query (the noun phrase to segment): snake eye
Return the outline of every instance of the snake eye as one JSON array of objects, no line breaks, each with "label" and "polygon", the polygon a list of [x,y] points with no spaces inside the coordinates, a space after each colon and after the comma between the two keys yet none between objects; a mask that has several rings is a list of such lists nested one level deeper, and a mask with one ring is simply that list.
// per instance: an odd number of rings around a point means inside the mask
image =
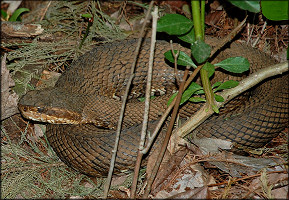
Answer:
[{"label": "snake eye", "polygon": [[44,108],[42,107],[37,107],[37,111],[40,113],[42,113],[44,110]]}]

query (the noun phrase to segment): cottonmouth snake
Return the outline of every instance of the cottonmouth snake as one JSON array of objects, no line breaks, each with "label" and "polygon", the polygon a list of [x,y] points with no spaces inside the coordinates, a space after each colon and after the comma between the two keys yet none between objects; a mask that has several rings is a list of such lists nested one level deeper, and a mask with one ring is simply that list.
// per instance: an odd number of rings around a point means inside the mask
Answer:
[{"label": "cottonmouth snake", "polygon": [[[33,120],[50,122],[47,127],[46,135],[50,144],[61,159],[68,165],[86,174],[100,176],[107,174],[115,138],[115,128],[117,124],[121,102],[129,75],[134,53],[136,46],[136,40],[126,40],[99,46],[77,59],[63,74],[53,88],[40,91],[30,91],[20,100],[19,107],[24,116]],[[267,143],[288,125],[288,75],[281,75],[260,84],[252,90],[249,96],[243,95],[227,104],[226,109],[221,109],[221,113],[212,117],[196,129],[199,136],[214,137],[229,140],[244,146],[257,148]],[[149,53],[150,42],[146,40],[143,44],[138,58],[135,76],[126,109],[115,167],[115,172],[120,172],[134,166],[139,141],[144,104],[136,98],[144,95],[146,76],[146,69]],[[171,48],[169,43],[164,41],[158,41],[156,45],[152,86],[155,98],[151,100],[149,131],[152,131],[159,117],[166,108],[168,98],[173,90],[177,89],[175,77],[181,78],[183,71],[179,70],[175,76],[173,68],[169,67],[162,54]],[[213,60],[217,62],[229,56],[245,56],[251,64],[251,72],[275,63],[270,57],[256,50],[234,42]],[[193,112],[200,107],[200,104],[188,103],[180,108],[180,117],[185,118],[191,116]],[[242,79],[234,74],[225,75],[218,69],[212,82],[230,79]],[[212,45],[216,44],[216,39],[209,38],[205,41]],[[189,51],[182,47],[183,51]]]}]

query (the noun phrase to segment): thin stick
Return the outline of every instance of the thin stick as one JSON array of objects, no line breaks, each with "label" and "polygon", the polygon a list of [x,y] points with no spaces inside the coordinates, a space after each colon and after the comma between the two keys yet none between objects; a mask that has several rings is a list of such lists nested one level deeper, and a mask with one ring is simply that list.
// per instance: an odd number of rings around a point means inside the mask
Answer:
[{"label": "thin stick", "polygon": [[246,16],[244,20],[229,34],[222,40],[217,44],[211,52],[211,57],[220,49],[226,44],[230,41],[241,31],[244,26],[245,23],[248,16]]},{"label": "thin stick", "polygon": [[134,60],[131,67],[131,72],[130,77],[128,81],[123,99],[121,108],[119,118],[116,135],[116,138],[114,148],[112,151],[112,155],[109,172],[108,175],[106,182],[104,186],[104,198],[107,198],[109,189],[110,189],[110,185],[116,157],[117,150],[118,148],[119,140],[122,124],[127,99],[129,91],[132,81],[134,77],[134,73],[138,55],[139,53],[140,48],[142,39],[147,21],[150,14],[150,12],[154,3],[154,1],[151,1],[148,11],[146,15],[145,20],[142,27],[138,41],[135,52],[135,55]]},{"label": "thin stick", "polygon": [[[255,174],[253,175],[247,176],[240,178],[234,180],[234,182],[236,182],[252,178],[256,177],[261,176],[261,173],[257,173],[259,174]],[[217,186],[228,184],[228,181],[224,181],[224,182],[212,184],[207,185],[208,187],[212,187]],[[268,174],[279,173],[287,173],[287,171],[286,170],[283,170],[279,171],[275,171],[267,172]]]},{"label": "thin stick", "polygon": [[136,193],[137,181],[138,176],[141,164],[141,162],[143,155],[140,151],[144,148],[145,139],[147,134],[147,130],[149,114],[150,99],[151,91],[152,73],[154,57],[155,44],[156,40],[156,33],[158,14],[158,7],[156,6],[155,5],[153,13],[151,14],[153,19],[152,29],[152,33],[151,42],[150,53],[148,71],[147,81],[145,97],[144,120],[143,118],[143,120],[141,136],[137,158],[136,164],[135,166],[133,180],[131,188],[131,198],[135,198]]},{"label": "thin stick", "polygon": [[[272,187],[271,190],[277,189],[283,187],[288,186],[288,177],[281,179],[274,183],[269,185],[268,186]],[[249,190],[246,195],[244,195],[242,199],[249,199],[252,193],[256,193],[257,195],[262,196],[259,194],[255,192],[259,190],[263,187],[261,186],[263,185],[259,186],[252,191],[251,188],[245,188]],[[271,172],[267,172],[268,174]],[[284,173],[286,172],[285,170]],[[288,196],[288,191],[287,194]],[[242,187],[244,187],[243,185]],[[277,183],[278,182],[280,183]]]},{"label": "thin stick", "polygon": [[178,72],[177,69],[178,71],[177,66],[177,61],[179,54],[180,50],[177,50],[177,52],[175,55],[173,44],[171,39],[170,41],[171,51],[174,58],[174,70],[176,82],[177,83],[179,84],[180,82],[178,75],[177,77]]},{"label": "thin stick", "polygon": [[168,127],[165,138],[162,145],[160,152],[157,158],[158,158],[153,169],[151,173],[151,176],[148,178],[147,185],[146,189],[144,193],[143,198],[148,198],[148,196],[150,192],[152,184],[155,178],[160,165],[166,151],[168,143],[170,139],[171,133],[173,129],[174,123],[178,112],[179,106],[184,88],[185,82],[187,78],[189,72],[189,68],[187,67],[183,76],[179,90],[178,94],[177,95],[176,102],[173,111],[169,126]]},{"label": "thin stick", "polygon": [[42,15],[39,21],[41,22],[43,19],[48,9],[49,8],[52,1],[49,1],[43,13],[42,14]]},{"label": "thin stick", "polygon": [[246,44],[248,45],[252,36],[253,31],[254,29],[254,25],[252,25],[252,29],[250,31],[249,29],[249,34],[247,39],[247,43]]},{"label": "thin stick", "polygon": [[[175,98],[168,107],[160,119],[155,129],[146,146],[146,148],[141,151],[144,154],[146,154],[149,150],[154,140],[154,139],[157,135],[162,125],[171,111],[173,107],[175,104],[176,98]],[[211,52],[211,56],[212,56],[221,48],[228,42],[234,38],[242,29],[246,21],[247,17],[228,35],[216,46],[214,48]],[[190,84],[202,67],[202,65],[199,65],[190,76],[186,82],[184,89],[185,90]]]},{"label": "thin stick", "polygon": [[252,47],[255,47],[257,44],[261,36],[262,34],[263,36],[263,33],[266,27],[267,23],[267,21],[265,21],[262,27],[260,34],[259,33],[258,37],[253,44]]},{"label": "thin stick", "polygon": [[[241,81],[240,81],[239,85],[233,88],[232,88],[218,94],[224,98],[224,102],[217,102],[216,105],[219,108],[223,106],[229,101],[238,95],[249,89],[260,82],[269,77],[270,77],[281,74],[287,71],[288,71],[288,64],[289,63],[286,62],[278,64],[256,71],[258,72],[253,73],[246,78]],[[175,131],[179,137],[184,137],[192,131],[210,116],[214,113],[214,112],[210,110],[206,110],[207,103],[203,107],[201,107],[199,111],[198,111],[179,128],[175,130]]]},{"label": "thin stick", "polygon": [[[150,137],[145,149],[142,150],[142,153],[145,154],[148,152],[151,146],[153,141],[160,129],[162,125],[171,111],[175,104],[176,100],[176,98],[174,98],[174,99],[168,107],[160,119],[151,137]],[[185,90],[189,85],[198,73],[202,67],[202,65],[197,67],[187,80],[185,84],[184,89]]]}]

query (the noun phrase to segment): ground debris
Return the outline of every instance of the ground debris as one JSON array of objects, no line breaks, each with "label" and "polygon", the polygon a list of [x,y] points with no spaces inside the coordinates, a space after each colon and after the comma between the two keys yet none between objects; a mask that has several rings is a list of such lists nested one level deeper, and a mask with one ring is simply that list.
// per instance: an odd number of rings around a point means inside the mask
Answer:
[{"label": "ground debris", "polygon": [[6,54],[3,55],[1,62],[1,100],[2,98],[1,107],[1,120],[5,119],[17,113],[19,113],[17,105],[18,101],[18,96],[13,90],[12,92],[12,88],[15,84],[15,83],[12,79],[10,73],[9,75],[9,71],[6,66]]}]

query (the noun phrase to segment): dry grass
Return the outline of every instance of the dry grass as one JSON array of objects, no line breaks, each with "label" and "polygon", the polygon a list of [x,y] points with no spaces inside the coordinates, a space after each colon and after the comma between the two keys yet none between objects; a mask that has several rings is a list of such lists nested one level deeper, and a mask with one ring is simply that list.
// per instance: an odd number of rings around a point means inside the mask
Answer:
[{"label": "dry grass", "polygon": [[[1,198],[69,198],[73,197],[84,198],[97,198],[102,196],[104,179],[92,179],[69,168],[60,161],[46,141],[43,126],[31,124],[23,120],[20,115],[16,115],[2,122],[1,129],[1,182]],[[3,44],[3,47],[14,49],[16,45],[21,47],[8,53],[8,66],[16,83],[15,91],[21,95],[33,87],[30,81],[34,78],[38,79],[42,70],[48,68],[53,71],[63,71],[74,59],[97,43],[96,38],[105,38],[109,40],[113,40],[124,36],[107,15],[92,7],[85,1],[81,3],[53,1],[48,11],[49,21],[46,17],[41,23],[46,34],[56,36],[52,42],[34,40],[28,43],[16,44]],[[219,185],[218,189],[210,192],[211,198],[250,198],[257,194],[265,198],[272,198],[272,192],[277,183],[268,183],[268,173],[261,172],[261,187],[257,190],[250,189],[252,183],[256,176],[248,177],[244,174],[244,179],[237,181],[231,180],[230,175],[214,168],[206,169],[216,180]],[[257,44],[258,48],[275,54],[281,52],[283,48],[288,47],[288,26],[269,24]],[[268,145],[261,149],[262,157],[280,156],[288,162],[288,128]],[[224,12],[215,24],[207,29],[213,35],[221,36],[233,29],[234,21],[228,17]],[[95,25],[80,52],[78,45],[82,38],[86,23],[78,19],[81,14],[91,12],[100,18],[95,19]],[[250,37],[247,30],[243,30],[242,39],[251,43],[258,37],[264,22],[260,21],[254,28]],[[117,191],[118,186],[112,186],[112,193],[114,197],[128,197],[125,193]],[[131,177],[121,184],[124,192],[130,186]],[[36,11],[31,17],[37,17]]]}]

